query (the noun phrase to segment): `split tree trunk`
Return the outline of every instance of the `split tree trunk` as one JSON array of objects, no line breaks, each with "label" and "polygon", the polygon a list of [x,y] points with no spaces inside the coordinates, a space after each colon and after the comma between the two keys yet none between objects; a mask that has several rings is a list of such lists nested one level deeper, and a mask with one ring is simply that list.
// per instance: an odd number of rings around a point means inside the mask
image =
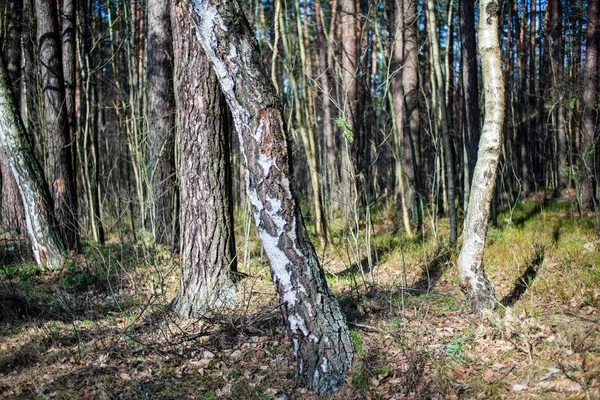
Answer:
[{"label": "split tree trunk", "polygon": [[15,179],[25,211],[26,224],[34,256],[37,263],[52,268],[58,267],[66,256],[66,252],[60,232],[56,229],[57,225],[52,213],[52,200],[44,176],[43,171],[36,158],[30,140],[27,136],[17,110],[13,95],[4,65],[0,62],[0,151],[7,155],[8,163]]},{"label": "split tree trunk", "polygon": [[148,130],[150,146],[150,153],[148,171],[152,188],[151,211],[147,225],[157,243],[174,245],[177,241],[178,234],[177,201],[177,190],[175,160],[175,109],[172,66],[172,41],[169,8],[170,0],[147,0],[148,26],[147,58],[148,62]]},{"label": "split tree trunk", "polygon": [[494,306],[494,290],[485,273],[483,262],[483,257],[491,202],[496,181],[497,169],[500,156],[505,107],[504,84],[498,38],[498,13],[500,8],[496,0],[480,0],[479,35],[479,51],[481,56],[483,83],[485,90],[485,117],[469,201],[469,210],[465,224],[463,244],[457,262],[460,278],[460,285],[468,300],[470,310],[475,313]]},{"label": "split tree trunk", "polygon": [[68,249],[76,249],[78,245],[78,229],[76,224],[77,206],[77,200],[73,164],[73,141],[70,134],[65,97],[65,83],[62,63],[60,34],[58,24],[57,2],[50,0],[35,0],[35,6],[37,21],[37,36],[41,82],[44,101],[44,117],[48,139],[48,157],[49,171],[48,180],[51,184],[51,191],[54,202],[54,212],[64,238],[64,242]]},{"label": "split tree trunk", "polygon": [[597,90],[598,48],[600,43],[599,36],[599,16],[600,0],[589,0],[588,9],[588,17],[586,35],[586,51],[584,73],[584,90],[583,97],[584,109],[580,158],[580,164],[582,175],[581,197],[582,207],[588,210],[593,209],[594,199],[594,188],[595,150],[594,141],[596,129],[597,109]]},{"label": "split tree trunk", "polygon": [[235,247],[233,219],[232,174],[230,162],[230,148],[227,126],[226,105],[217,80],[196,37],[196,29],[191,19],[188,0],[173,0],[171,8],[171,19],[173,31],[175,72],[175,86],[178,128],[181,213],[182,228],[180,241],[182,270],[180,291],[172,307],[183,318],[196,317],[205,312],[220,308],[230,302],[235,294],[235,286],[230,275],[236,268]]},{"label": "split tree trunk", "polygon": [[198,37],[218,78],[232,113],[247,168],[247,193],[253,206],[256,226],[271,267],[271,272],[286,324],[286,329],[298,361],[297,372],[300,383],[323,395],[336,392],[344,381],[344,374],[351,367],[352,353],[348,330],[337,301],[329,289],[314,249],[308,237],[295,194],[285,128],[282,117],[282,109],[273,86],[265,70],[255,38],[241,8],[236,0],[192,0],[198,31]]}]

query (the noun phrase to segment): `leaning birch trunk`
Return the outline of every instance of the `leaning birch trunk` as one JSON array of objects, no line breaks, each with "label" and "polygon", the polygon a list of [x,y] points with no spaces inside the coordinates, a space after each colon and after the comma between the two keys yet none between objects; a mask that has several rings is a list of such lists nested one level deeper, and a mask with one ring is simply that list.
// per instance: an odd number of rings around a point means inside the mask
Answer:
[{"label": "leaning birch trunk", "polygon": [[458,266],[461,287],[467,297],[471,311],[477,313],[494,305],[494,291],[484,271],[483,258],[491,202],[495,185],[501,146],[505,106],[504,85],[498,38],[498,12],[500,8],[495,0],[481,0],[480,5],[479,38],[479,49],[481,56],[483,83],[485,90],[485,115],[469,201],[469,207],[463,237],[463,244],[458,259]]},{"label": "leaning birch trunk", "polygon": [[58,267],[66,255],[65,247],[61,240],[60,232],[56,231],[57,224],[52,213],[52,202],[49,191],[45,182],[42,168],[35,158],[33,148],[29,139],[26,134],[15,104],[13,95],[4,65],[0,62],[0,150],[8,157],[8,164],[14,177],[21,196],[25,212],[26,226],[35,259],[39,265],[45,265],[50,268]]},{"label": "leaning birch trunk", "polygon": [[256,40],[240,6],[235,0],[192,0],[195,21],[198,27],[198,37],[216,74],[232,113],[247,168],[246,179],[247,193],[253,206],[256,226],[270,264],[272,276],[282,309],[287,331],[297,358],[297,375],[300,383],[323,395],[336,392],[344,381],[344,375],[351,366],[352,352],[347,326],[336,299],[329,290],[325,277],[304,225],[291,180],[292,174],[282,110],[273,86],[265,70]]}]

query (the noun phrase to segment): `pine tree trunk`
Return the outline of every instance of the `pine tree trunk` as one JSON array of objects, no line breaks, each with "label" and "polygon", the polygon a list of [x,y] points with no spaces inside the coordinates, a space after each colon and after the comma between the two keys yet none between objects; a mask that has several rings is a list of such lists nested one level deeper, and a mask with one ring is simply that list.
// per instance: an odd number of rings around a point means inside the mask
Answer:
[{"label": "pine tree trunk", "polygon": [[496,0],[480,0],[480,9],[478,46],[482,65],[483,86],[485,90],[485,117],[473,179],[469,202],[469,210],[463,236],[463,244],[457,262],[462,290],[466,294],[470,309],[474,314],[494,306],[494,291],[485,273],[483,262],[483,257],[491,205],[496,179],[501,147],[505,108],[504,83],[498,38],[498,15],[500,8]]},{"label": "pine tree trunk", "polygon": [[65,90],[60,37],[56,2],[51,0],[35,0],[40,75],[44,102],[44,118],[48,139],[48,157],[49,171],[48,180],[51,184],[51,191],[54,202],[54,210],[56,218],[59,223],[64,242],[68,249],[76,249],[78,245],[78,230],[76,222],[77,208],[72,154],[74,142],[70,135],[68,117],[65,99]]},{"label": "pine tree trunk", "polygon": [[564,92],[564,56],[562,24],[562,4],[561,0],[552,0],[550,5],[552,22],[552,43],[553,65],[553,83],[554,97],[553,101],[556,102],[556,121],[557,161],[558,190],[566,188],[569,181],[569,175],[567,169],[567,141]]},{"label": "pine tree trunk", "polygon": [[53,217],[52,200],[41,167],[37,161],[30,140],[27,136],[20,119],[4,65],[0,62],[0,107],[0,151],[7,155],[8,162],[20,194],[25,212],[26,224],[34,256],[37,263],[52,269],[58,267],[66,256],[66,252],[61,235],[56,229],[56,221]]},{"label": "pine tree trunk", "polygon": [[584,73],[583,114],[583,124],[581,132],[582,136],[580,158],[580,167],[582,175],[581,200],[583,208],[589,210],[593,208],[594,201],[595,161],[596,156],[594,142],[596,130],[597,110],[597,92],[598,84],[597,80],[599,40],[599,16],[600,0],[589,0],[588,9],[588,17],[586,33],[586,49]]},{"label": "pine tree trunk", "polygon": [[196,37],[196,29],[192,22],[189,11],[189,3],[185,0],[173,0],[171,8],[171,19],[173,31],[175,71],[175,86],[178,128],[181,213],[181,267],[182,271],[180,291],[172,307],[183,318],[196,317],[205,312],[217,309],[230,302],[236,293],[230,271],[236,271],[235,245],[233,224],[232,171],[230,163],[229,138],[227,134],[227,124],[226,105],[215,75],[212,71]]},{"label": "pine tree trunk", "polygon": [[329,290],[313,246],[309,240],[295,194],[285,128],[282,117],[282,108],[262,62],[256,41],[241,8],[235,0],[223,0],[216,2],[209,0],[192,0],[198,29],[198,37],[218,78],[232,113],[247,168],[247,193],[253,206],[256,226],[271,268],[271,272],[284,316],[287,332],[298,360],[297,372],[300,382],[320,394],[335,393],[344,381],[343,375],[351,367],[352,353],[348,330],[336,299]]},{"label": "pine tree trunk", "polygon": [[418,231],[422,227],[423,209],[422,202],[423,196],[421,192],[423,180],[418,176],[422,166],[421,143],[421,117],[419,101],[419,71],[418,62],[419,48],[417,14],[417,0],[403,0],[404,10],[403,14],[404,24],[403,28],[404,44],[404,59],[402,79],[407,127],[405,135],[407,139],[406,145],[409,146],[410,152],[407,159],[412,165],[404,171],[409,187],[407,191],[407,197],[412,206],[412,216],[416,221]]},{"label": "pine tree trunk", "polygon": [[462,69],[463,92],[465,116],[465,121],[464,125],[466,141],[465,145],[467,154],[468,174],[465,178],[465,197],[467,204],[475,166],[477,159],[477,150],[479,142],[480,134],[479,92],[477,64],[477,47],[475,31],[475,17],[474,2],[471,0],[460,0],[461,55],[462,57]]},{"label": "pine tree trunk", "polygon": [[148,24],[148,42],[147,46],[148,72],[148,130],[150,146],[150,153],[148,169],[152,190],[151,207],[152,211],[147,226],[154,236],[156,243],[176,245],[178,237],[177,198],[175,159],[175,109],[172,74],[172,42],[169,9],[170,0],[147,0]]}]

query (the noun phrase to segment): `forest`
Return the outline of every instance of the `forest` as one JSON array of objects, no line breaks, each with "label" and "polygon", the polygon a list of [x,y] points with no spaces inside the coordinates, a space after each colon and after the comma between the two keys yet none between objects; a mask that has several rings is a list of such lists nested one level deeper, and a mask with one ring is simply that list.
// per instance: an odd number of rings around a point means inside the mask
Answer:
[{"label": "forest", "polygon": [[0,1],[0,399],[274,399],[600,399],[600,267],[599,0],[6,0]]}]

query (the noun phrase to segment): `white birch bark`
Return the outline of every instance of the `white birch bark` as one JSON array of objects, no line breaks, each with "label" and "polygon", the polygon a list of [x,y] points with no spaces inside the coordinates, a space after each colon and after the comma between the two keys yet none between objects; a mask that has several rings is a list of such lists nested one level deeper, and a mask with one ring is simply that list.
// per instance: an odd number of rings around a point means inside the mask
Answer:
[{"label": "white birch bark", "polygon": [[303,223],[291,180],[292,173],[281,106],[272,83],[266,72],[256,40],[240,6],[235,0],[192,0],[192,13],[198,28],[198,38],[216,74],[231,111],[247,169],[246,182],[247,193],[253,206],[256,226],[271,268],[271,272],[282,309],[287,331],[297,359],[297,376],[300,382],[322,395],[336,392],[344,381],[343,375],[351,367],[352,349],[347,326],[336,299],[329,290],[322,270]]},{"label": "white birch bark", "polygon": [[467,297],[471,311],[477,314],[486,308],[491,308],[495,304],[494,291],[485,273],[483,259],[490,209],[496,178],[501,146],[505,107],[504,84],[498,37],[498,13],[500,8],[496,0],[480,0],[479,37],[478,47],[481,56],[483,83],[485,91],[485,116],[471,190],[467,218],[463,235],[463,244],[457,261],[460,278],[460,284]]},{"label": "white birch bark", "polygon": [[40,265],[45,265],[51,269],[59,266],[66,255],[66,251],[52,213],[52,202],[48,188],[44,179],[43,170],[35,158],[32,145],[26,134],[15,103],[11,87],[8,81],[4,65],[0,65],[0,146],[7,156],[10,169],[14,177],[21,196],[25,212],[27,230],[36,262]]}]

